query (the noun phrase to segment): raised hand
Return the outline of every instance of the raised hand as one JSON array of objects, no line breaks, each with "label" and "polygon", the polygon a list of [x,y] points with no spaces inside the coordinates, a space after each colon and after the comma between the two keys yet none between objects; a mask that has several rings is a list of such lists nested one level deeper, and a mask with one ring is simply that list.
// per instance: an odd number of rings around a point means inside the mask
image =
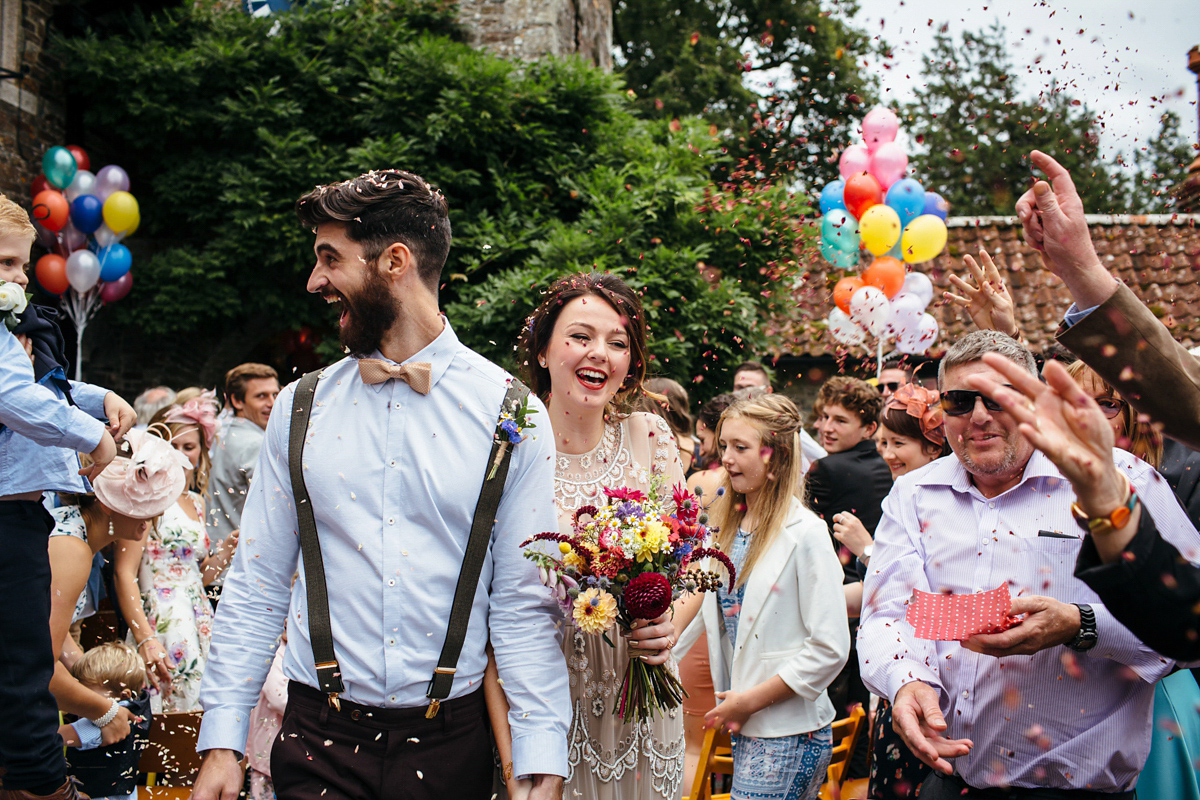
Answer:
[{"label": "raised hand", "polygon": [[961,294],[944,292],[942,296],[967,311],[978,328],[985,330],[996,330],[1018,339],[1020,332],[1016,324],[1013,299],[995,263],[987,252],[981,249],[980,258],[983,263],[982,267],[969,255],[964,256],[964,261],[971,273],[974,285],[955,274],[950,274],[949,280]]}]

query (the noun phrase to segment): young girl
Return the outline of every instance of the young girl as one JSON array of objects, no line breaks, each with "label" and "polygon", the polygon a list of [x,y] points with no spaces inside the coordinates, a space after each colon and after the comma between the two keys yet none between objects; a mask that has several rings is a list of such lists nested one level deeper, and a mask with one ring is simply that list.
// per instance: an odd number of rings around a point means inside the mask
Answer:
[{"label": "young girl", "polygon": [[[725,491],[712,508],[713,521],[719,528],[717,542],[737,566],[736,584],[699,598],[707,635],[710,659],[719,704],[706,715],[706,726],[726,725],[733,735],[734,761],[732,798],[795,800],[817,797],[832,753],[831,723],[836,713],[825,691],[847,661],[850,643],[840,564],[829,543],[827,526],[802,503],[800,433],[803,418],[795,405],[782,395],[770,394],[734,403],[722,415],[716,431],[721,462],[726,472]],[[688,612],[681,610],[678,626]]]}]

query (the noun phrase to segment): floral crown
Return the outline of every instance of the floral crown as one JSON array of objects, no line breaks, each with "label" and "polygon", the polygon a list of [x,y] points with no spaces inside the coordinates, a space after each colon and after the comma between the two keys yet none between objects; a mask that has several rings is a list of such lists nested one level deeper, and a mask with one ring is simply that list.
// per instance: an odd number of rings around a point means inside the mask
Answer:
[{"label": "floral crown", "polygon": [[918,420],[924,437],[940,447],[945,443],[945,433],[943,425],[943,413],[940,403],[940,396],[938,392],[910,383],[900,387],[888,398],[886,409],[902,409]]},{"label": "floral crown", "polygon": [[216,419],[217,407],[215,390],[206,390],[197,397],[177,406],[170,408],[163,417],[164,421],[170,424],[193,423],[201,430],[206,448],[211,448],[217,431],[217,423]]}]

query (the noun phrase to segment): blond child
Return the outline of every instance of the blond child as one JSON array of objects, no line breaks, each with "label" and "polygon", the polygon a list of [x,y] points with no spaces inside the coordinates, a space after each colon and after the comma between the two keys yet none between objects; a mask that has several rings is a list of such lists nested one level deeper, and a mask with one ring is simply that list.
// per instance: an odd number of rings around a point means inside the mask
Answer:
[{"label": "blond child", "polygon": [[91,649],[82,655],[71,668],[72,675],[87,688],[114,699],[123,707],[129,709],[134,718],[131,735],[113,745],[101,746],[100,729],[88,719],[82,717],[59,731],[68,747],[67,758],[68,773],[80,781],[79,789],[96,800],[136,800],[137,765],[146,746],[151,722],[150,698],[146,690],[146,673],[140,658],[132,648],[120,642],[108,642]]}]

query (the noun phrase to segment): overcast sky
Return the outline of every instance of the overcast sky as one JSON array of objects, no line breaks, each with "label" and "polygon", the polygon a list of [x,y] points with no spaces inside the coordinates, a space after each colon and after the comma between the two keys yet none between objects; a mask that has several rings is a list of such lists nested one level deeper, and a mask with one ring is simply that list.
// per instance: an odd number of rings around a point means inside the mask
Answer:
[{"label": "overcast sky", "polygon": [[1159,115],[1169,107],[1182,118],[1182,133],[1193,143],[1197,141],[1197,77],[1187,69],[1187,51],[1200,43],[1200,0],[1056,0],[1047,3],[1034,0],[951,0],[859,0],[860,11],[853,20],[858,27],[881,37],[893,47],[893,59],[870,67],[879,76],[884,99],[911,100],[913,87],[919,86],[922,61],[932,49],[934,35],[943,23],[958,42],[962,30],[980,31],[998,20],[1006,27],[1012,61],[1024,95],[1032,97],[1056,78],[1074,98],[1083,101],[1105,125],[1100,143],[1109,157],[1115,149],[1129,153],[1157,133]]}]

